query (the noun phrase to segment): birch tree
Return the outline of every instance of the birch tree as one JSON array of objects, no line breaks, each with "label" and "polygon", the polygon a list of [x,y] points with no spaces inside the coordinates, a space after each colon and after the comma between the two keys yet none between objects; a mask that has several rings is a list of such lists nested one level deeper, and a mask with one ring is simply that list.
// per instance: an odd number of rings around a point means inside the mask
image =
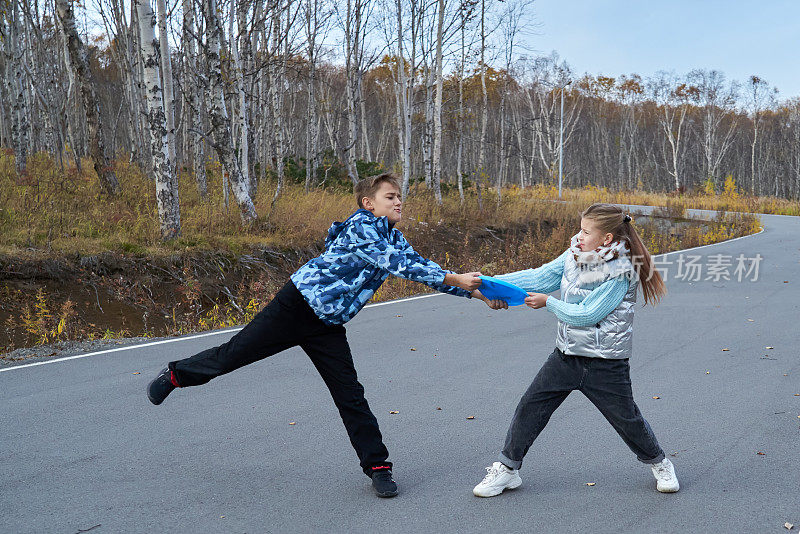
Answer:
[{"label": "birch tree", "polygon": [[224,97],[225,88],[222,75],[220,54],[222,33],[222,28],[217,9],[215,0],[202,0],[207,40],[204,49],[206,61],[206,75],[201,79],[205,86],[208,103],[208,116],[210,123],[213,146],[229,180],[230,186],[239,207],[243,222],[249,224],[257,218],[254,206],[248,191],[247,183],[242,175],[238,160],[234,152],[231,126]]},{"label": "birch tree", "polygon": [[689,73],[688,78],[692,85],[697,88],[698,102],[702,113],[701,134],[699,138],[703,153],[706,178],[716,183],[719,177],[718,172],[721,163],[732,143],[737,124],[736,120],[729,120],[723,128],[723,121],[731,116],[731,112],[736,104],[737,96],[737,84],[726,84],[725,75],[718,71],[697,69]]},{"label": "birch tree", "polygon": [[[394,0],[394,21],[387,24],[396,31],[394,39],[389,31],[386,40],[393,51],[392,74],[394,81],[396,103],[398,152],[402,173],[401,194],[403,198],[408,197],[411,174],[412,112],[413,108],[416,65],[416,50],[418,30],[416,15],[416,0],[411,0],[409,11],[410,23],[405,25],[404,10],[405,4],[404,0]],[[408,31],[410,38],[406,35]]]},{"label": "birch tree", "polygon": [[180,235],[180,218],[177,180],[173,163],[170,159],[166,121],[163,104],[163,96],[159,74],[160,60],[160,44],[155,35],[155,16],[148,0],[134,0],[136,5],[141,38],[140,45],[144,74],[143,81],[147,102],[147,117],[151,148],[151,163],[150,170],[156,184],[156,195],[162,238],[166,240],[173,239]]},{"label": "birch tree", "polygon": [[176,165],[177,159],[175,128],[174,96],[173,75],[171,61],[171,56],[167,32],[167,13],[165,0],[156,0],[158,15],[159,41],[160,47],[160,67],[162,75],[163,94],[164,98],[163,102],[166,121],[168,148],[171,162]]},{"label": "birch tree", "polygon": [[308,192],[315,177],[316,170],[318,166],[319,138],[319,124],[317,100],[317,64],[319,52],[318,35],[324,34],[328,13],[322,12],[321,0],[306,0],[304,8],[308,63],[308,69],[307,92],[308,98],[306,118],[307,125],[306,132],[306,168],[305,191]]},{"label": "birch tree", "polygon": [[682,191],[685,187],[682,174],[682,158],[685,151],[686,123],[687,115],[691,101],[696,98],[698,92],[696,88],[665,72],[660,72],[650,83],[653,96],[660,108],[659,123],[667,141],[669,148],[665,153],[668,164],[668,172],[673,177],[675,191]]},{"label": "birch tree", "polygon": [[347,140],[343,151],[348,174],[354,185],[358,180],[358,174],[356,166],[355,149],[358,138],[358,128],[357,111],[360,106],[358,99],[361,94],[360,88],[363,75],[364,47],[363,41],[366,37],[366,31],[369,13],[369,2],[365,0],[346,0],[346,6],[343,20],[340,16],[344,38],[343,42],[345,59],[347,119]]},{"label": "birch tree", "polygon": [[22,63],[23,52],[19,49],[20,37],[20,16],[17,1],[11,0],[11,7],[9,21],[9,37],[6,41],[7,51],[8,71],[10,75],[7,79],[8,92],[11,102],[11,134],[15,157],[15,168],[18,174],[24,174],[27,169],[27,162],[29,143],[29,114],[27,102],[25,95],[24,74]]},{"label": "birch tree", "polygon": [[183,137],[186,150],[191,161],[198,189],[202,198],[207,196],[207,186],[204,145],[204,139],[202,133],[202,113],[201,104],[202,98],[198,96],[197,74],[200,64],[198,57],[196,43],[196,37],[199,33],[195,26],[194,2],[190,0],[182,0],[183,11],[182,32],[183,59],[182,66],[182,90],[183,104],[182,109],[184,130]]},{"label": "birch tree", "polygon": [[65,37],[71,67],[75,72],[86,118],[89,137],[89,152],[94,164],[94,168],[98,178],[105,191],[110,194],[116,194],[119,190],[119,184],[106,150],[100,120],[100,113],[99,104],[88,59],[87,51],[76,30],[74,14],[71,0],[56,0],[56,10],[61,29]]},{"label": "birch tree", "polygon": [[759,194],[759,182],[756,169],[756,149],[758,145],[763,118],[764,109],[771,103],[776,90],[770,90],[768,83],[758,76],[752,75],[748,81],[748,93],[747,108],[750,113],[753,127],[753,133],[752,140],[750,144],[750,179],[751,185],[750,189],[753,194]]},{"label": "birch tree", "polygon": [[432,184],[436,202],[440,205],[442,204],[441,181],[442,167],[441,162],[442,140],[442,122],[443,74],[443,53],[442,49],[443,43],[444,20],[445,10],[445,0],[438,0],[438,6],[435,71],[436,85],[436,93],[434,110],[433,115],[434,122],[433,133],[433,144],[432,165],[433,169],[432,178]]}]

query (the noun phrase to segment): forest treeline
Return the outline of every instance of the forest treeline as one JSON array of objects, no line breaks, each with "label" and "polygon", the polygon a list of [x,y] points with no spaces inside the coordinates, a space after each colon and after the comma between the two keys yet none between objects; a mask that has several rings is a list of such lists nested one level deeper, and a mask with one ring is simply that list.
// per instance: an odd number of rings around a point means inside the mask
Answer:
[{"label": "forest treeline", "polygon": [[237,204],[245,223],[257,218],[252,198],[265,179],[274,185],[273,203],[279,199],[286,180],[303,183],[306,190],[334,183],[348,183],[380,169],[393,169],[403,178],[404,195],[413,181],[424,181],[439,203],[442,189],[481,191],[484,187],[527,186],[557,181],[560,146],[564,147],[563,182],[571,188],[590,184],[615,190],[683,191],[700,188],[708,194],[735,183],[744,192],[794,199],[800,197],[800,99],[781,100],[768,82],[755,75],[740,83],[715,70],[610,77],[577,74],[555,54],[536,56],[522,46],[529,38],[536,4],[529,0],[156,0],[152,6],[148,0],[0,0],[0,145],[14,152],[17,175],[25,177],[28,158],[44,150],[63,167],[89,157],[106,194],[113,195],[122,187],[114,171],[114,159],[130,158],[154,181],[162,237],[169,239],[181,233],[178,180],[194,180],[201,195],[207,194],[209,162],[221,164],[224,201]]}]

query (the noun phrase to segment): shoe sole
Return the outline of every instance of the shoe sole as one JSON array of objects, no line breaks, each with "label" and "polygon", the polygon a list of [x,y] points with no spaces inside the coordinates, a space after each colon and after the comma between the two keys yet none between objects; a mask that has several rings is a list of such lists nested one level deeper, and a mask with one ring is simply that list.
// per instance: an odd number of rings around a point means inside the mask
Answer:
[{"label": "shoe sole", "polygon": [[381,498],[389,498],[394,497],[398,495],[398,491],[394,491],[392,492],[388,492],[380,493],[376,492],[377,496]]},{"label": "shoe sole", "polygon": [[675,493],[679,491],[680,487],[678,486],[679,487],[671,488],[667,488],[661,489],[663,488],[657,488],[658,491],[662,493]]},{"label": "shoe sole", "polygon": [[511,482],[504,487],[499,489],[499,491],[493,492],[489,494],[480,494],[476,491],[477,488],[473,489],[473,494],[478,497],[486,498],[493,497],[499,495],[504,491],[508,489],[508,490],[512,490],[520,487],[522,483],[521,479],[518,479]]}]

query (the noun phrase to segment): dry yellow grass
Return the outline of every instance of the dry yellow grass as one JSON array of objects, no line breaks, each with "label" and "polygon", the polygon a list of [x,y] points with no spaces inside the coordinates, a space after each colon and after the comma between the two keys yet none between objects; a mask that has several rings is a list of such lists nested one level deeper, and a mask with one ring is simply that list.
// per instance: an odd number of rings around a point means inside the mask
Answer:
[{"label": "dry yellow grass", "polygon": [[[174,253],[178,251],[220,249],[236,253],[256,245],[280,248],[303,248],[320,241],[332,220],[340,220],[354,209],[354,201],[348,192],[333,190],[317,190],[306,194],[300,186],[288,183],[271,214],[269,209],[274,189],[274,183],[263,182],[253,198],[260,220],[250,227],[243,227],[238,210],[232,199],[228,206],[224,207],[218,163],[208,164],[208,198],[201,198],[190,174],[182,173],[180,181],[182,236],[171,243],[160,242],[153,183],[125,158],[117,159],[114,164],[122,187],[122,193],[112,199],[102,194],[88,160],[83,162],[83,173],[70,166],[62,170],[46,153],[30,157],[28,176],[18,177],[13,169],[13,157],[4,152],[0,156],[0,253],[17,254],[28,248],[45,249],[57,252],[89,254],[109,250],[127,253],[153,254]],[[567,205],[559,206],[537,201],[558,199],[556,187],[544,186],[522,189],[511,187],[504,190],[502,203],[498,205],[494,191],[484,191],[483,210],[479,210],[474,191],[470,191],[463,206],[456,195],[446,196],[442,207],[438,206],[424,189],[407,200],[405,212],[412,222],[439,222],[464,227],[475,223],[502,227],[537,219],[561,220],[564,213],[578,211],[597,201],[633,204],[670,205],[677,209],[691,208],[800,215],[800,203],[776,198],[742,196],[733,185],[721,194],[669,195],[639,191],[615,192],[601,188],[565,189],[562,196]]]},{"label": "dry yellow grass", "polygon": [[[200,198],[191,175],[181,174],[180,185],[182,237],[166,244],[160,240],[152,182],[124,158],[114,163],[123,191],[113,199],[103,195],[87,160],[81,173],[73,167],[62,170],[44,154],[30,158],[28,176],[20,177],[13,172],[13,158],[0,153],[0,255],[38,259],[49,256],[91,255],[106,251],[149,258],[181,255],[188,266],[203,251],[222,251],[232,258],[262,248],[293,252],[291,261],[302,261],[316,254],[332,221],[345,219],[356,207],[350,192],[332,189],[316,190],[306,194],[300,185],[286,184],[278,204],[269,212],[275,184],[263,182],[253,198],[260,220],[248,227],[243,227],[236,204],[224,207],[218,165],[209,164],[209,197]],[[476,270],[491,274],[538,266],[561,253],[579,226],[579,213],[594,201],[667,206],[666,215],[680,218],[687,207],[796,214],[798,204],[778,199],[747,199],[730,187],[720,195],[673,196],[641,192],[614,192],[590,187],[577,190],[564,189],[563,202],[552,202],[558,198],[556,188],[539,186],[523,190],[513,187],[505,188],[500,203],[494,190],[484,191],[482,210],[473,189],[462,204],[457,194],[446,195],[440,207],[423,187],[414,189],[404,208],[404,220],[399,226],[417,251],[449,269],[460,272]],[[246,322],[295,267],[289,264],[263,278],[240,280],[231,289],[244,311],[232,307],[226,298],[210,306],[200,304],[200,283],[186,267],[171,290],[183,296],[170,308],[174,316],[157,330],[151,326],[143,332],[128,332],[123,324],[80,324],[81,310],[72,302],[53,298],[41,290],[37,293],[21,292],[5,295],[6,300],[19,300],[17,310],[7,319],[31,344],[78,338],[127,335],[184,333]],[[653,254],[715,242],[759,230],[757,217],[720,215],[717,220],[702,225],[688,224],[678,232],[668,232],[654,220],[636,222],[645,244]],[[375,301],[395,299],[427,290],[419,284],[391,277],[374,296]]]}]

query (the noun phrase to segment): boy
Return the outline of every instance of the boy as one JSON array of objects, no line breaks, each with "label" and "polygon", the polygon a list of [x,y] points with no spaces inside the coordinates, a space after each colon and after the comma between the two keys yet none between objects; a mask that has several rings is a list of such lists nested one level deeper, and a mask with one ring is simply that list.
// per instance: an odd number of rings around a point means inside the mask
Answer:
[{"label": "boy", "polygon": [[402,218],[402,205],[398,180],[393,174],[386,173],[359,181],[354,188],[359,209],[342,223],[336,222],[329,229],[324,252],[297,270],[269,304],[242,330],[226,343],[182,360],[171,362],[148,386],[147,392],[151,403],[158,405],[176,388],[201,385],[216,377],[294,346],[300,346],[311,359],[330,391],[364,471],[380,498],[398,495],[391,471],[392,466],[375,417],[370,410],[356,372],[343,325],[360,311],[389,274],[423,283],[442,292],[466,297],[481,284],[480,273],[455,274],[418,255],[395,226]]}]

